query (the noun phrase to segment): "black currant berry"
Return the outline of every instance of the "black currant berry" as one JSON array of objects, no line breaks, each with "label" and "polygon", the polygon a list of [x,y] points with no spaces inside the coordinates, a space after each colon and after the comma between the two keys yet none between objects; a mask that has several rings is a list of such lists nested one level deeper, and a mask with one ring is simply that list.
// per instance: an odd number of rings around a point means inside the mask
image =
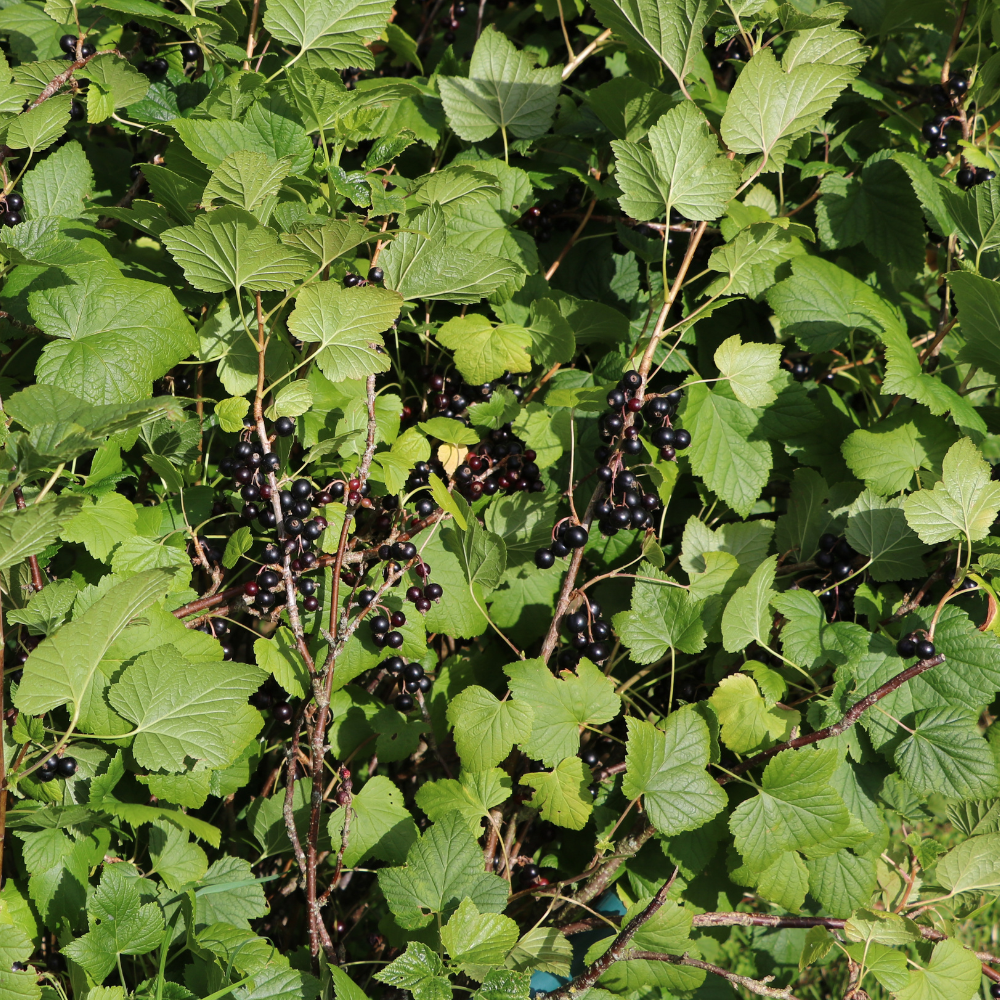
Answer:
[{"label": "black currant berry", "polygon": [[584,764],[592,768],[598,764],[600,759],[598,753],[592,749],[588,749],[581,751],[579,755]]},{"label": "black currant berry", "polygon": [[65,54],[75,54],[78,38],[75,34],[65,34],[59,38],[59,46]]},{"label": "black currant berry", "polygon": [[404,638],[400,632],[396,631],[389,631],[385,637],[385,644],[393,649],[399,649],[403,644]]},{"label": "black currant berry", "polygon": [[383,281],[384,277],[384,270],[376,265],[369,270],[367,277],[368,282],[373,283],[379,283]]},{"label": "black currant berry", "polygon": [[582,611],[577,611],[567,616],[565,620],[567,631],[571,633],[582,633],[587,629],[588,623],[588,617],[586,613]]},{"label": "black currant berry", "polygon": [[673,447],[677,450],[681,450],[687,448],[691,442],[691,435],[687,430],[679,429],[674,432],[674,438]]},{"label": "black currant berry", "polygon": [[916,643],[911,637],[902,637],[897,643],[896,648],[897,654],[904,658],[910,658],[916,653]]},{"label": "black currant berry", "polygon": [[443,589],[441,585],[434,583],[430,583],[424,589],[424,594],[425,598],[432,601],[439,600],[443,594]]},{"label": "black currant berry", "polygon": [[534,560],[537,567],[541,569],[547,569],[554,565],[555,557],[551,550],[546,548],[540,548],[535,553]]},{"label": "black currant berry", "polygon": [[185,63],[189,63],[197,61],[199,54],[199,47],[193,43],[186,43],[181,46],[180,52]]},{"label": "black currant berry", "polygon": [[348,273],[343,277],[343,285],[346,287],[353,287],[358,285],[362,280],[358,274]]},{"label": "black currant berry", "polygon": [[409,695],[404,693],[397,696],[394,701],[394,707],[401,712],[407,712],[413,708],[414,703],[413,698]]},{"label": "black currant berry", "polygon": [[928,639],[918,640],[915,644],[915,653],[918,658],[922,660],[935,656],[935,645]]},{"label": "black currant berry", "polygon": [[281,416],[275,422],[275,432],[280,436],[286,437],[292,435],[295,429],[295,421],[291,418],[287,416]]},{"label": "black currant berry", "polygon": [[290,722],[294,714],[294,710],[290,704],[286,702],[282,702],[273,707],[272,712],[275,720],[286,724]]},{"label": "black currant berry", "polygon": [[383,634],[387,633],[390,627],[390,623],[388,617],[384,615],[377,615],[370,619],[369,625],[372,632],[376,634]]},{"label": "black currant berry", "polygon": [[71,757],[64,757],[59,760],[56,768],[58,775],[64,778],[71,777],[77,772],[78,765],[76,760]]},{"label": "black currant berry", "polygon": [[588,539],[588,533],[584,527],[577,525],[572,525],[567,528],[564,538],[564,541],[567,546],[572,549],[582,548],[586,543]]}]

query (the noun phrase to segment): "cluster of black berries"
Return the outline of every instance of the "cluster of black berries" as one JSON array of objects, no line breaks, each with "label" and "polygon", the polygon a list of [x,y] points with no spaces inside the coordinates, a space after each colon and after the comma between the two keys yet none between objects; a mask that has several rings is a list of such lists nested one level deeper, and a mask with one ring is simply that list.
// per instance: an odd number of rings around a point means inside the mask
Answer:
[{"label": "cluster of black berries", "polygon": [[406,616],[401,610],[387,614],[377,614],[369,619],[372,641],[379,649],[387,646],[391,649],[397,649],[401,647],[404,640],[402,634],[397,630],[406,624]]},{"label": "cluster of black berries", "polygon": [[[478,385],[472,385],[459,378],[438,373],[428,373],[426,383],[428,391],[427,401],[429,406],[438,415],[460,420],[466,427],[470,423],[466,411],[470,405],[487,401],[491,398],[497,386],[503,386],[509,389],[520,402],[525,392],[508,371],[498,379]],[[419,409],[405,406],[402,415],[403,420],[411,419],[419,413]]]},{"label": "cluster of black berries", "polygon": [[369,269],[367,278],[363,278],[359,275],[352,273],[347,273],[342,280],[345,287],[351,287],[362,286],[368,284],[377,284],[382,282],[384,278],[384,273],[382,267],[374,266]]},{"label": "cluster of black berries", "polygon": [[[659,448],[660,459],[670,461],[676,459],[676,452],[686,449],[691,443],[690,432],[682,428],[672,428],[672,421],[683,393],[683,389],[671,388],[666,393],[648,398],[645,407],[645,413],[650,426],[649,439],[654,446]],[[632,399],[628,402],[632,404],[636,401]]]},{"label": "cluster of black berries", "polygon": [[610,465],[598,466],[597,474],[599,479],[608,484],[608,499],[599,503],[595,509],[601,534],[607,536],[613,536],[620,530],[632,528],[636,529],[644,527],[652,520],[652,514],[659,508],[659,499],[655,494],[643,492],[636,475],[629,470],[621,469],[617,471]]},{"label": "cluster of black berries", "polygon": [[[74,34],[65,34],[59,38],[59,46],[65,54],[65,59],[76,60],[78,36]],[[97,50],[95,45],[88,41],[84,41],[80,47],[80,56],[85,59],[95,54]]]},{"label": "cluster of black berries", "polygon": [[589,538],[589,534],[586,528],[565,519],[556,525],[553,534],[553,541],[549,547],[536,550],[534,558],[536,565],[541,569],[549,569],[554,563],[556,558],[564,558],[574,549],[579,549],[585,546]]},{"label": "cluster of black berries", "polygon": [[20,194],[12,191],[6,195],[3,201],[3,211],[0,217],[0,223],[4,226],[13,227],[20,224],[22,220],[22,212],[24,205],[24,200]]},{"label": "cluster of black berries", "polygon": [[490,496],[502,491],[508,494],[525,491],[541,492],[545,489],[536,460],[536,452],[526,447],[525,442],[516,436],[508,424],[490,432],[489,438],[470,449],[464,462],[458,466],[452,476],[456,488],[467,500],[474,501],[485,495]]},{"label": "cluster of black berries", "polygon": [[561,651],[558,658],[560,666],[567,668],[574,668],[581,658],[585,657],[598,664],[611,654],[611,641],[613,637],[611,626],[600,617],[601,609],[597,602],[591,601],[564,618],[564,625],[569,638],[570,646]]},{"label": "cluster of black berries", "polygon": [[834,579],[841,580],[850,576],[853,572],[852,560],[857,556],[857,552],[849,545],[845,538],[839,538],[832,534],[828,533],[821,536],[819,543],[820,550],[817,554],[814,561],[819,568],[829,571]]},{"label": "cluster of black berries", "polygon": [[912,632],[898,640],[896,647],[897,653],[904,659],[916,656],[920,661],[934,656],[936,651],[933,642],[926,638],[926,633]]},{"label": "cluster of black berries", "polygon": [[[262,611],[268,611],[280,603],[283,596],[283,575],[273,569],[263,568],[258,573],[256,579],[246,582],[243,587],[245,596],[250,599],[249,603]],[[317,558],[312,552],[304,551],[290,562],[295,588],[304,598],[303,607],[306,612],[314,612],[319,610],[319,600],[315,595],[316,581],[301,576],[301,572],[311,570],[317,563]],[[282,554],[277,545],[267,544],[262,553],[262,559],[265,565],[274,565],[281,561]]]},{"label": "cluster of black berries", "polygon": [[48,782],[58,778],[65,778],[72,777],[77,771],[77,761],[71,757],[61,757],[51,756],[34,774],[38,781]]},{"label": "cluster of black berries", "polygon": [[278,690],[271,690],[270,686],[266,684],[248,698],[249,704],[261,711],[270,710],[273,718],[277,721],[286,724],[290,723],[294,715],[294,708],[288,701],[285,692]]},{"label": "cluster of black berries", "polygon": [[451,6],[449,13],[441,19],[440,24],[445,30],[443,36],[445,43],[450,44],[455,41],[457,32],[461,25],[460,18],[464,17],[467,11],[467,6],[463,3],[456,3]]},{"label": "cluster of black berries", "polygon": [[402,657],[394,656],[386,660],[383,665],[391,674],[395,676],[402,690],[395,698],[393,704],[399,711],[406,712],[412,709],[414,704],[413,696],[419,692],[425,695],[431,691],[432,681],[426,674],[422,665],[416,662],[406,663]]}]

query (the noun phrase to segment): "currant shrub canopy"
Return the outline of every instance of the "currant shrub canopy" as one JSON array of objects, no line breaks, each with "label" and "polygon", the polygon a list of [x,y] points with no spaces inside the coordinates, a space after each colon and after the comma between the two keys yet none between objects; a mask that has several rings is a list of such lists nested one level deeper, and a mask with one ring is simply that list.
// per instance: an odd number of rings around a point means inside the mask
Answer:
[{"label": "currant shrub canopy", "polygon": [[0,11],[0,665],[0,1000],[413,1000],[568,998],[713,1000],[727,990],[786,999],[966,1000],[1000,994],[1000,958],[991,943],[1000,883],[1000,407],[1000,153],[1000,11],[986,2],[854,3],[688,0],[227,0],[8,0]]}]

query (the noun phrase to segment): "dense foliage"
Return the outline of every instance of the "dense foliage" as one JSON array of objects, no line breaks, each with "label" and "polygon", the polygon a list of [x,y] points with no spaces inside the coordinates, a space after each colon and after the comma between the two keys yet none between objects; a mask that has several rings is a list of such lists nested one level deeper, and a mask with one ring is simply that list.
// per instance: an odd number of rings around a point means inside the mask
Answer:
[{"label": "dense foliage", "polygon": [[1000,7],[971,1],[544,0],[534,3],[362,0],[5,0],[0,6],[0,374],[2,653],[0,788],[0,1000],[328,1000],[568,997],[715,1000],[731,990],[780,998],[964,1000],[1000,987],[989,927],[1000,886],[1000,486],[989,462],[1000,460],[1000,154]]}]

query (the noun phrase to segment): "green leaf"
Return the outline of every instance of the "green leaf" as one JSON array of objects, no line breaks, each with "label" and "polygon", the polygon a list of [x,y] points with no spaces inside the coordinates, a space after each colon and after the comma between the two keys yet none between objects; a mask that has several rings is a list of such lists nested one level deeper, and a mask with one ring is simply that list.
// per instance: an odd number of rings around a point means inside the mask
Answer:
[{"label": "green leaf", "polygon": [[313,51],[320,59],[319,64],[338,69],[354,66],[370,68],[374,65],[372,54],[364,43],[378,37],[382,31],[391,11],[391,0],[338,0],[330,4],[317,5],[306,0],[271,0],[264,17],[264,25],[268,32],[280,41],[299,47],[298,58]]},{"label": "green leaf", "polygon": [[[872,858],[862,858],[847,850],[842,850],[822,857],[806,859],[805,865],[809,874],[809,892],[830,914],[840,917],[848,917],[861,906],[868,905],[877,886],[876,864]],[[873,970],[877,977],[888,969],[884,966]],[[891,952],[902,958],[901,953]]]},{"label": "green leaf", "polygon": [[668,836],[699,828],[716,816],[726,804],[725,793],[707,772],[712,738],[707,725],[694,709],[689,707],[672,713],[663,724],[662,730],[643,720],[627,717],[628,735],[625,774],[622,785],[622,793],[631,800],[642,796],[649,818],[660,834]]},{"label": "green leaf", "polygon": [[41,643],[33,652],[24,668],[24,674],[15,699],[16,706],[31,715],[38,715],[64,704],[71,705],[72,718],[76,722],[90,698],[100,662],[105,654],[133,621],[168,592],[173,574],[164,570],[151,570],[116,585],[90,607]]},{"label": "green leaf", "polygon": [[215,168],[202,196],[202,207],[212,211],[216,200],[232,204],[248,212],[253,212],[268,198],[277,195],[283,181],[291,169],[292,157],[284,157],[276,161],[266,154],[249,150],[240,150],[230,154]]},{"label": "green leaf", "polygon": [[712,220],[724,214],[727,204],[734,196],[738,182],[738,167],[722,154],[717,141],[710,133],[704,118],[691,103],[683,103],[665,114],[648,133],[649,147],[628,141],[616,141],[612,143],[616,158],[616,178],[623,191],[618,204],[632,217],[639,220],[652,220],[668,216],[674,208],[686,217],[697,220]]},{"label": "green leaf", "polygon": [[249,401],[243,397],[229,397],[216,404],[215,413],[223,430],[229,433],[237,433],[243,429],[243,419],[249,411]]},{"label": "green leaf", "polygon": [[28,302],[35,324],[54,339],[45,346],[36,367],[37,381],[56,386],[92,404],[115,404],[149,399],[153,381],[193,351],[197,342],[194,331],[171,290],[161,284],[122,277],[111,264],[71,268],[72,282],[30,293]]},{"label": "green leaf", "polygon": [[270,640],[263,638],[257,639],[253,644],[255,659],[260,668],[270,673],[281,688],[290,694],[305,698],[311,689],[311,678],[304,659],[299,651],[293,634],[286,628],[278,628]]},{"label": "green leaf", "polygon": [[457,811],[465,817],[474,833],[478,836],[482,831],[482,821],[489,818],[489,810],[510,798],[512,784],[510,777],[497,767],[480,771],[471,771],[463,769],[458,779],[441,779],[424,783],[416,793],[416,803],[435,822],[450,812]]},{"label": "green leaf", "polygon": [[740,230],[732,241],[716,248],[709,259],[709,268],[727,275],[718,279],[705,290],[712,295],[724,295],[743,294],[755,298],[764,294],[776,281],[779,267],[803,252],[801,241],[795,233],[777,225],[761,222]]},{"label": "green leaf", "polygon": [[198,882],[208,870],[208,859],[203,849],[189,840],[189,833],[166,820],[160,820],[153,823],[150,830],[150,856],[153,863],[152,871],[157,872],[170,889],[177,890],[184,886]]},{"label": "green leaf", "polygon": [[995,833],[972,837],[950,850],[937,861],[935,880],[952,894],[973,891],[995,891],[1000,888],[1000,835]]},{"label": "green leaf", "polygon": [[14,119],[7,128],[5,143],[15,149],[27,148],[33,153],[45,150],[62,135],[70,119],[71,97],[67,94],[52,97]]},{"label": "green leaf", "polygon": [[1000,483],[991,481],[991,467],[982,457],[978,448],[967,438],[962,438],[949,449],[944,459],[942,480],[932,489],[923,489],[907,496],[902,505],[907,522],[924,543],[934,544],[963,535],[969,543],[985,538],[1000,509]]},{"label": "green leaf", "polygon": [[952,938],[935,944],[930,961],[925,967],[909,972],[907,985],[895,994],[898,1000],[969,1000],[979,991],[982,975],[981,964],[973,952],[969,950],[956,939]]},{"label": "green leaf", "polygon": [[796,710],[769,708],[753,679],[745,674],[738,673],[723,678],[709,699],[721,726],[721,740],[727,747],[738,753],[749,753],[777,741],[787,739],[792,728],[799,723],[800,715]]},{"label": "green leaf", "polygon": [[756,435],[757,417],[751,409],[737,400],[727,386],[721,385],[712,390],[702,383],[688,388],[683,418],[684,427],[691,433],[692,442],[687,451],[693,472],[703,479],[707,486],[743,517],[750,511],[768,480],[771,468],[771,449],[769,443]]},{"label": "green leaf", "polygon": [[22,183],[26,206],[30,218],[41,218],[49,216],[79,217],[84,209],[85,201],[92,191],[94,179],[93,172],[82,148],[75,140],[60,147],[39,164],[26,173]]},{"label": "green leaf", "polygon": [[508,966],[516,970],[536,970],[562,976],[569,976],[573,950],[571,943],[559,929],[551,926],[539,926],[533,928],[520,939],[510,953],[507,960]]},{"label": "green leaf", "polygon": [[840,447],[845,460],[852,472],[877,494],[884,496],[906,489],[910,484],[915,472],[922,469],[934,470],[939,469],[947,451],[956,437],[954,430],[942,421],[934,419],[921,409],[915,408],[911,412],[888,417],[868,430],[859,429],[850,434]]},{"label": "green leaf", "polygon": [[534,69],[530,55],[516,49],[512,42],[493,25],[489,25],[480,36],[473,51],[468,77],[442,76],[438,78],[442,101],[451,126],[462,139],[479,143],[500,129],[507,145],[507,132],[521,139],[537,138],[548,130],[555,110],[561,77],[561,66]]},{"label": "green leaf", "polygon": [[436,333],[436,338],[441,345],[454,351],[455,363],[465,378],[474,385],[497,378],[506,371],[521,372],[530,370],[531,362],[528,350],[532,342],[530,333],[522,327],[506,324],[494,327],[487,318],[478,313],[449,319]]},{"label": "green leaf", "polygon": [[976,715],[960,708],[940,708],[917,713],[915,729],[895,750],[895,758],[900,774],[910,787],[921,794],[929,794],[936,790],[947,789],[950,797],[963,799],[980,798],[995,794],[1000,788],[1000,775],[991,749],[978,730]]},{"label": "green leaf", "polygon": [[847,829],[850,816],[841,798],[829,783],[839,758],[837,749],[807,749],[787,750],[772,759],[764,768],[760,793],[738,805],[731,815],[729,825],[734,835],[737,848],[751,867],[760,870],[770,865],[785,851],[804,850],[819,845]]},{"label": "green leaf", "polygon": [[560,761],[552,771],[532,772],[522,776],[521,782],[535,789],[535,794],[530,802],[531,806],[538,809],[541,819],[572,830],[582,830],[587,823],[593,810],[593,800],[589,790],[593,775],[578,756],[570,756]]},{"label": "green leaf", "polygon": [[224,567],[231,570],[243,555],[252,547],[252,534],[249,527],[244,526],[237,529],[227,541],[222,561]]},{"label": "green leaf", "polygon": [[705,645],[705,628],[701,618],[703,603],[692,598],[689,592],[645,561],[640,567],[632,594],[630,610],[614,616],[614,625],[616,633],[629,650],[631,658],[638,664],[652,663],[663,657],[671,647],[685,653],[693,654],[701,651]]},{"label": "green leaf", "polygon": [[997,322],[1000,317],[1000,291],[995,282],[969,272],[962,271],[948,275],[948,280],[961,313],[961,331],[965,342],[957,356],[957,361],[975,365],[996,376],[1000,376],[1000,347],[996,339]]},{"label": "green leaf", "polygon": [[[92,87],[95,83],[107,98],[108,116],[117,108],[123,108],[139,102],[146,96],[150,88],[149,78],[134,67],[124,58],[116,54],[102,54],[93,58],[83,67],[76,71],[75,75],[90,80]],[[88,114],[88,119],[91,123],[103,120]]]},{"label": "green leaf", "polygon": [[400,925],[410,930],[426,926],[435,914],[449,915],[465,897],[471,899],[481,912],[500,913],[507,905],[508,885],[501,877],[483,872],[482,850],[464,818],[458,813],[451,813],[430,827],[409,849],[406,866],[381,869],[378,874],[379,886]]},{"label": "green leaf", "polygon": [[743,343],[738,335],[729,338],[721,344],[715,353],[714,359],[722,377],[728,380],[734,394],[739,401],[750,407],[761,407],[772,403],[778,396],[771,383],[778,376],[781,346],[777,344]]},{"label": "green leaf", "polygon": [[664,4],[654,0],[595,0],[593,6],[601,23],[640,50],[644,50],[662,62],[682,87],[701,50],[704,27],[718,6],[715,0],[684,0],[676,4]]},{"label": "green leaf", "polygon": [[266,675],[260,669],[245,664],[235,671],[232,664],[203,663],[196,666],[185,661],[174,647],[166,645],[140,656],[110,688],[108,697],[113,709],[135,725],[136,737],[131,751],[140,764],[153,770],[178,771],[187,768],[186,758],[215,767],[223,767],[233,762],[261,727],[262,721],[258,712],[247,704],[247,698],[259,687]]},{"label": "green leaf", "polygon": [[49,635],[63,624],[71,609],[79,590],[75,582],[70,579],[52,581],[41,591],[33,595],[24,608],[7,610],[7,620],[12,623],[26,625],[31,635]]},{"label": "green leaf", "polygon": [[728,148],[738,153],[762,153],[765,162],[773,158],[782,164],[792,139],[810,130],[830,108],[837,97],[858,72],[856,68],[807,61],[790,68],[779,66],[771,49],[763,48],[754,55],[737,79],[729,98],[721,126],[722,137]]},{"label": "green leaf", "polygon": [[[389,778],[377,775],[367,781],[361,791],[353,796],[350,808],[351,814],[348,842],[343,858],[345,867],[352,868],[374,856],[390,864],[404,863],[408,851],[418,836],[416,824],[404,804],[403,796]],[[345,820],[345,807],[341,806],[330,816],[328,825],[332,851],[339,851]]]},{"label": "green leaf", "polygon": [[464,529],[458,528],[457,533],[460,540],[460,558],[467,581],[470,586],[478,583],[485,593],[495,588],[501,581],[507,562],[506,548],[502,538],[489,530],[483,528],[476,517],[470,513],[463,512],[463,519],[468,522]]},{"label": "green leaf", "polygon": [[722,622],[723,645],[729,652],[737,652],[753,642],[767,647],[772,620],[769,608],[778,557],[771,556],[759,565],[746,585],[740,588],[730,599],[723,613]]},{"label": "green leaf", "polygon": [[444,213],[440,206],[434,205],[410,221],[411,231],[399,234],[379,259],[385,273],[385,286],[400,293],[407,302],[415,299],[444,300],[460,304],[475,304],[522,273],[519,266],[504,258],[483,253],[477,253],[449,244]]},{"label": "green leaf", "polygon": [[375,978],[389,985],[410,990],[415,1000],[449,1000],[452,995],[451,984],[444,975],[445,970],[441,957],[424,943],[410,940],[407,943],[405,952],[376,974]]},{"label": "green leaf", "polygon": [[295,309],[288,318],[288,330],[301,341],[321,345],[314,356],[318,366],[331,381],[361,378],[390,369],[390,361],[384,349],[383,332],[390,328],[398,316],[402,300],[398,294],[376,286],[345,288],[338,282],[327,281],[306,287],[297,296]]},{"label": "green leaf", "polygon": [[452,960],[476,979],[482,978],[475,973],[478,968],[502,965],[508,953],[518,940],[518,927],[514,920],[500,914],[480,913],[473,900],[465,899],[441,931],[442,942]]},{"label": "green leaf", "polygon": [[776,540],[779,552],[794,550],[800,562],[808,559],[816,552],[823,524],[824,505],[829,493],[827,482],[813,469],[801,467],[795,471],[786,512],[776,521]]},{"label": "green leaf", "polygon": [[86,499],[83,509],[63,526],[61,536],[65,541],[82,543],[95,559],[104,560],[117,543],[135,534],[135,526],[138,516],[136,508],[122,495],[112,492],[90,501]]},{"label": "green leaf", "polygon": [[321,268],[363,243],[369,238],[369,233],[351,217],[345,220],[329,220],[320,225],[310,224],[293,233],[282,233],[281,241],[291,247],[303,250],[316,257]]},{"label": "green leaf", "polygon": [[493,768],[507,757],[513,745],[527,740],[531,734],[534,712],[530,704],[517,701],[500,701],[492,693],[477,685],[471,685],[454,697],[448,707],[448,722],[454,728],[456,746],[464,768],[474,771],[483,771]]},{"label": "green leaf", "polygon": [[887,502],[866,489],[851,506],[845,537],[851,546],[871,559],[869,571],[876,581],[907,579],[917,576],[924,571],[922,555],[926,547],[907,523],[901,504],[893,501]]},{"label": "green leaf", "polygon": [[262,225],[245,210],[232,206],[227,206],[198,217],[194,225],[174,228],[161,234],[162,241],[180,266],[191,284],[204,291],[223,292],[233,288],[239,291],[245,288],[256,291],[290,289],[313,271],[312,259],[302,251],[282,245],[274,231]]},{"label": "green leaf", "polygon": [[556,678],[541,660],[529,660],[508,665],[509,687],[517,704],[544,706],[544,710],[535,712],[530,738],[521,741],[521,748],[531,757],[553,767],[566,758],[575,755],[579,749],[580,727],[602,725],[616,717],[620,709],[620,697],[614,692],[614,682],[585,657],[580,662],[575,673],[564,669]]},{"label": "green leaf", "polygon": [[83,503],[83,497],[64,496],[51,499],[48,503],[34,504],[22,510],[9,507],[0,513],[0,570],[17,565],[30,555],[37,554],[57,540],[67,519],[76,515]]},{"label": "green leaf", "polygon": [[155,903],[142,904],[137,875],[130,865],[107,865],[103,871],[100,884],[89,904],[90,915],[95,925],[89,932],[71,942],[63,949],[69,957],[84,967],[96,981],[101,982],[114,968],[118,954],[144,955],[158,947],[164,935],[164,921],[160,906]]},{"label": "green leaf", "polygon": [[893,266],[915,274],[923,265],[923,252],[919,245],[924,223],[919,203],[911,187],[904,182],[902,167],[890,159],[883,159],[866,165],[858,177],[848,178],[829,173],[822,181],[820,189],[823,193],[816,208],[818,234],[823,243],[832,248],[845,248],[861,243],[875,256]]}]

